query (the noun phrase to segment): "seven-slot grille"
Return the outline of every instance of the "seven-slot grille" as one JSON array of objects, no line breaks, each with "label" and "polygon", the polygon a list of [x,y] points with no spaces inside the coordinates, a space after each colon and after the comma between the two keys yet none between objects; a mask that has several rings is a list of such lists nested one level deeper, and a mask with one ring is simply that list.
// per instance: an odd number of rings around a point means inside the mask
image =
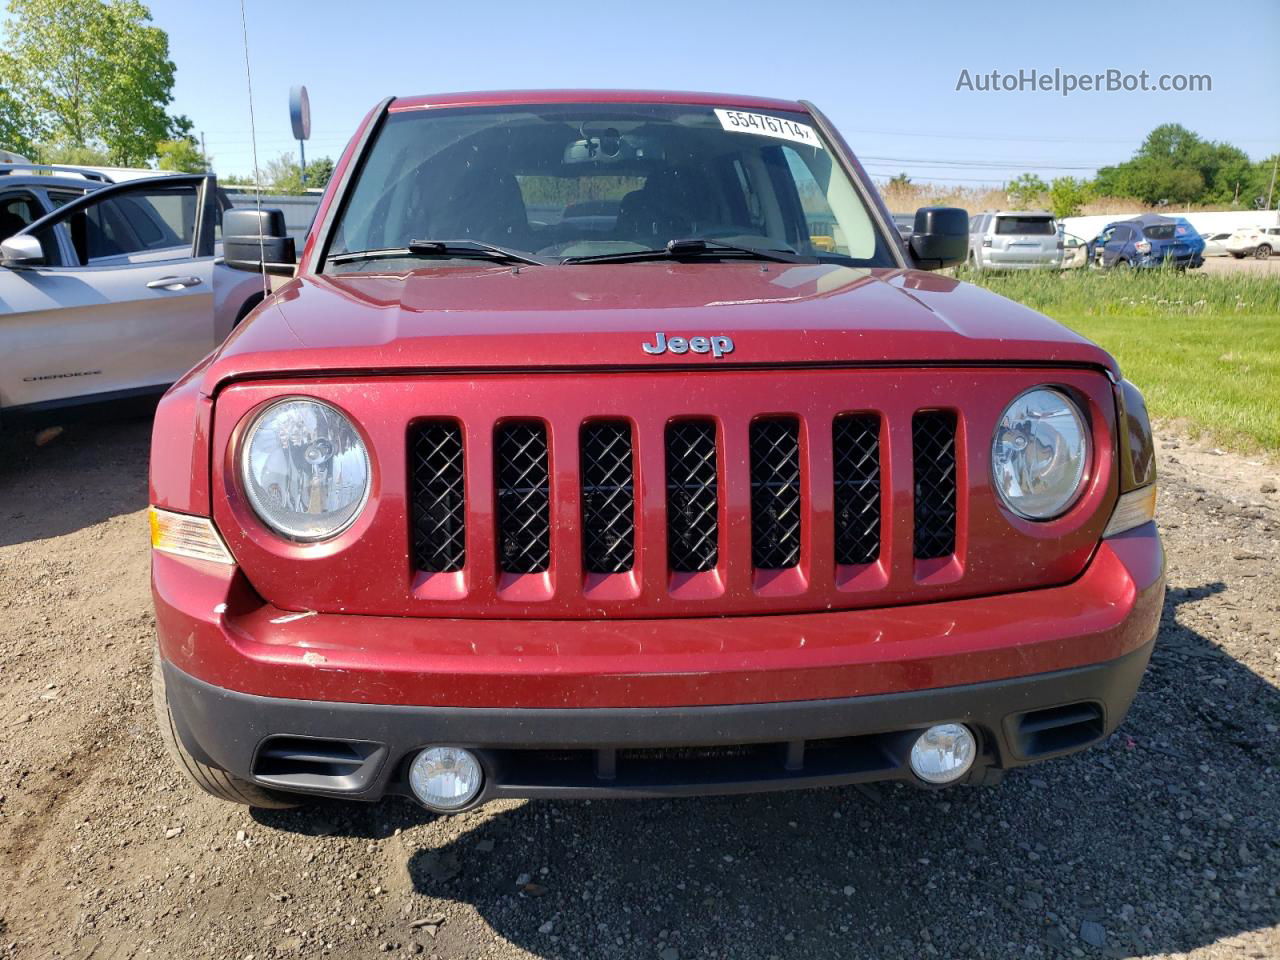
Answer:
[{"label": "seven-slot grille", "polygon": [[[582,423],[579,438],[582,569],[591,574],[622,574],[637,568],[637,445],[646,442],[626,420],[605,420]],[[547,425],[542,421],[516,420],[500,423],[494,433],[492,470],[495,484],[497,566],[505,574],[542,573],[551,567],[551,475]],[[714,571],[721,557],[721,438],[711,418],[670,421],[664,430],[667,564],[672,574]],[[417,571],[454,572],[465,568],[467,553],[463,436],[460,424],[447,420],[415,421],[408,433],[411,557]],[[752,566],[761,570],[783,570],[800,563],[806,508],[803,470],[806,459],[798,417],[762,417],[749,425]],[[842,414],[831,421],[834,562],[843,566],[874,563],[881,555],[883,537],[881,417],[873,413]],[[918,411],[912,418],[913,506],[913,553],[916,559],[944,558],[955,552],[957,511],[956,415],[949,410]]]}]

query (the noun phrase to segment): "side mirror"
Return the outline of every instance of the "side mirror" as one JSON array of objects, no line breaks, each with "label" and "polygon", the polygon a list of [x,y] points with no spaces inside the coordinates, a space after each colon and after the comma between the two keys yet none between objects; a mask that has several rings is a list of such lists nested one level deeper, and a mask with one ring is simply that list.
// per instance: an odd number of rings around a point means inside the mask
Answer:
[{"label": "side mirror", "polygon": [[913,230],[907,244],[919,269],[934,270],[963,263],[967,257],[969,240],[969,215],[964,209],[952,207],[922,207],[916,211]]},{"label": "side mirror", "polygon": [[222,237],[224,262],[228,267],[253,272],[265,272],[276,275],[293,276],[296,264],[295,240],[287,235],[283,210],[272,208],[245,207],[226,210],[223,215]]},{"label": "side mirror", "polygon": [[4,240],[0,244],[0,266],[11,267],[32,267],[44,264],[45,259],[42,247],[38,239],[29,235],[17,235]]}]

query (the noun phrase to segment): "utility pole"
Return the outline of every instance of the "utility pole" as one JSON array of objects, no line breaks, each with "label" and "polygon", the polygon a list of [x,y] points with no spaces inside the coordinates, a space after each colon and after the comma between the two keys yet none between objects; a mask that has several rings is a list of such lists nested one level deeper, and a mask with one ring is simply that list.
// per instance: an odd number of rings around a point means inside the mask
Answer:
[{"label": "utility pole", "polygon": [[202,164],[206,173],[209,173],[209,166],[208,159],[205,147],[205,135],[203,129],[200,133],[200,147]]},{"label": "utility pole", "polygon": [[1268,197],[1266,206],[1268,210],[1272,209],[1272,199],[1277,177],[1277,168],[1280,167],[1280,153],[1278,152],[1273,160],[1273,173],[1268,192]]}]

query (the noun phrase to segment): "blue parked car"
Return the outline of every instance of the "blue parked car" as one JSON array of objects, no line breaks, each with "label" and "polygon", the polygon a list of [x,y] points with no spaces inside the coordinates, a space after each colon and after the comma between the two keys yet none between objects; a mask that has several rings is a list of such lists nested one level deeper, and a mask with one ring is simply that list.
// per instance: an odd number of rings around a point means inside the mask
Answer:
[{"label": "blue parked car", "polygon": [[1120,267],[1148,268],[1159,267],[1167,263],[1180,269],[1197,268],[1202,265],[1205,242],[1192,225],[1182,217],[1167,217],[1154,214],[1144,214],[1138,217],[1110,224],[1090,244],[1090,261],[1103,268]]}]

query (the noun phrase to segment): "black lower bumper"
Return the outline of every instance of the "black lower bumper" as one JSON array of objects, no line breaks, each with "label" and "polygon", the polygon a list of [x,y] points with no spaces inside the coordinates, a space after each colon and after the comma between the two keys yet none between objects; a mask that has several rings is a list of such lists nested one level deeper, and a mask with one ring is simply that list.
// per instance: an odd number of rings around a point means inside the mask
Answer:
[{"label": "black lower bumper", "polygon": [[947,721],[964,722],[978,735],[979,757],[965,782],[991,782],[1006,769],[1080,750],[1110,734],[1126,715],[1152,651],[1152,642],[1121,658],[1081,668],[962,686],[845,699],[681,708],[533,709],[411,707],[278,699],[247,695],[208,685],[165,662],[166,690],[179,736],[197,759],[272,789],[374,800],[390,793],[408,796],[407,765],[424,745],[449,744],[474,749],[485,768],[486,784],[476,803],[507,797],[598,796],[671,796],[747,792],[898,779],[917,782],[906,760],[921,728]]}]

